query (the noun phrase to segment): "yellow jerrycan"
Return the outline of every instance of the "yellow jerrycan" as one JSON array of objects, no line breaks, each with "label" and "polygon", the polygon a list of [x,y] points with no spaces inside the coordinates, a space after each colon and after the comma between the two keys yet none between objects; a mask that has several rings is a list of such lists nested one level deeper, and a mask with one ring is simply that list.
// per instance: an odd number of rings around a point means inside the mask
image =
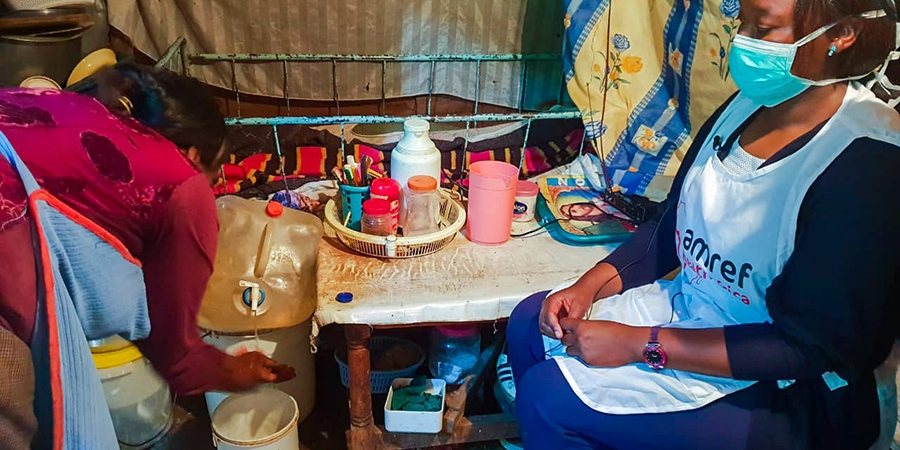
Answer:
[{"label": "yellow jerrycan", "polygon": [[314,312],[317,300],[316,263],[318,248],[323,232],[322,221],[314,215],[284,207],[278,203],[244,199],[232,195],[216,199],[220,230],[215,267],[198,315],[198,325],[205,330],[228,334],[257,332],[296,326],[310,318]]}]

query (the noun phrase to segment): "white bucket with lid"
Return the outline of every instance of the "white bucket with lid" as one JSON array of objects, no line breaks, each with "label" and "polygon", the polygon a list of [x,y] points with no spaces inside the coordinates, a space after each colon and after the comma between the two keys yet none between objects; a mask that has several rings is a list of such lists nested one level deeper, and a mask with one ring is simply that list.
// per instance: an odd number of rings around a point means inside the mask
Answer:
[{"label": "white bucket with lid", "polygon": [[298,424],[299,418],[299,410],[296,402],[292,396],[274,388],[261,388],[255,391],[231,395],[220,404],[213,414],[211,424],[214,444],[219,450],[246,449],[271,450],[295,450],[299,448]]}]

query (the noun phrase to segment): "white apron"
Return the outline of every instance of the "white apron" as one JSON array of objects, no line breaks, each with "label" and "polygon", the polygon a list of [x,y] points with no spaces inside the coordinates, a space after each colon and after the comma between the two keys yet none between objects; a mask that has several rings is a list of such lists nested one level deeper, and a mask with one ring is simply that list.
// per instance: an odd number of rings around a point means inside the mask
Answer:
[{"label": "white apron", "polygon": [[[712,146],[714,135],[725,141],[759,106],[740,95],[728,106],[714,126],[686,175],[677,210],[676,243],[682,271],[673,282],[660,281],[596,302],[589,319],[614,321],[631,325],[688,328],[707,328],[738,324],[772,322],[765,303],[765,291],[780,272],[793,251],[799,210],[809,187],[842,151],[857,137],[867,137],[900,145],[900,120],[895,112],[859,84],[852,83],[839,110],[803,148],[788,157],[744,175],[734,175],[726,170]],[[593,368],[576,358],[566,356],[560,342],[545,337],[545,350],[555,359],[576,395],[588,406],[603,413],[618,414],[661,413],[695,409],[755,383],[668,369],[656,372],[642,363],[615,368]],[[840,388],[842,380],[833,374],[822,374],[832,389]]]}]

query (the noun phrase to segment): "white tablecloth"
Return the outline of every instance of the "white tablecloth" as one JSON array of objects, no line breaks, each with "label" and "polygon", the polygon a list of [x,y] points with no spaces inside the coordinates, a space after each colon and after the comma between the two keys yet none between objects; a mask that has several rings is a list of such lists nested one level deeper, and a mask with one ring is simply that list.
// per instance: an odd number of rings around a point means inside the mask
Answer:
[{"label": "white tablecloth", "polygon": [[[508,317],[517,303],[532,293],[550,289],[566,281],[577,278],[612,251],[613,246],[573,247],[559,243],[546,234],[529,238],[513,239],[504,245],[493,247],[481,246],[470,242],[461,234],[442,251],[425,257],[388,261],[362,256],[352,252],[337,241],[332,230],[326,227],[326,236],[321,245],[318,260],[318,305],[315,315],[316,324],[320,327],[333,323],[345,324],[402,325],[443,322],[464,322],[489,321]],[[352,292],[353,302],[342,304],[335,300],[339,292]],[[536,225],[516,225],[527,230]]]}]

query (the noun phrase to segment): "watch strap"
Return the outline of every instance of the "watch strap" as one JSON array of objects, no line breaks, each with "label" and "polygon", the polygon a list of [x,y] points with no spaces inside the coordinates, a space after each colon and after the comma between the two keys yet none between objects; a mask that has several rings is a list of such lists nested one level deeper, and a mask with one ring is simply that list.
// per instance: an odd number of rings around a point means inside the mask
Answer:
[{"label": "watch strap", "polygon": [[665,351],[660,343],[658,338],[660,327],[656,326],[651,328],[649,340],[644,349],[643,354],[645,363],[651,368],[655,370],[661,370],[665,367],[668,358]]}]

